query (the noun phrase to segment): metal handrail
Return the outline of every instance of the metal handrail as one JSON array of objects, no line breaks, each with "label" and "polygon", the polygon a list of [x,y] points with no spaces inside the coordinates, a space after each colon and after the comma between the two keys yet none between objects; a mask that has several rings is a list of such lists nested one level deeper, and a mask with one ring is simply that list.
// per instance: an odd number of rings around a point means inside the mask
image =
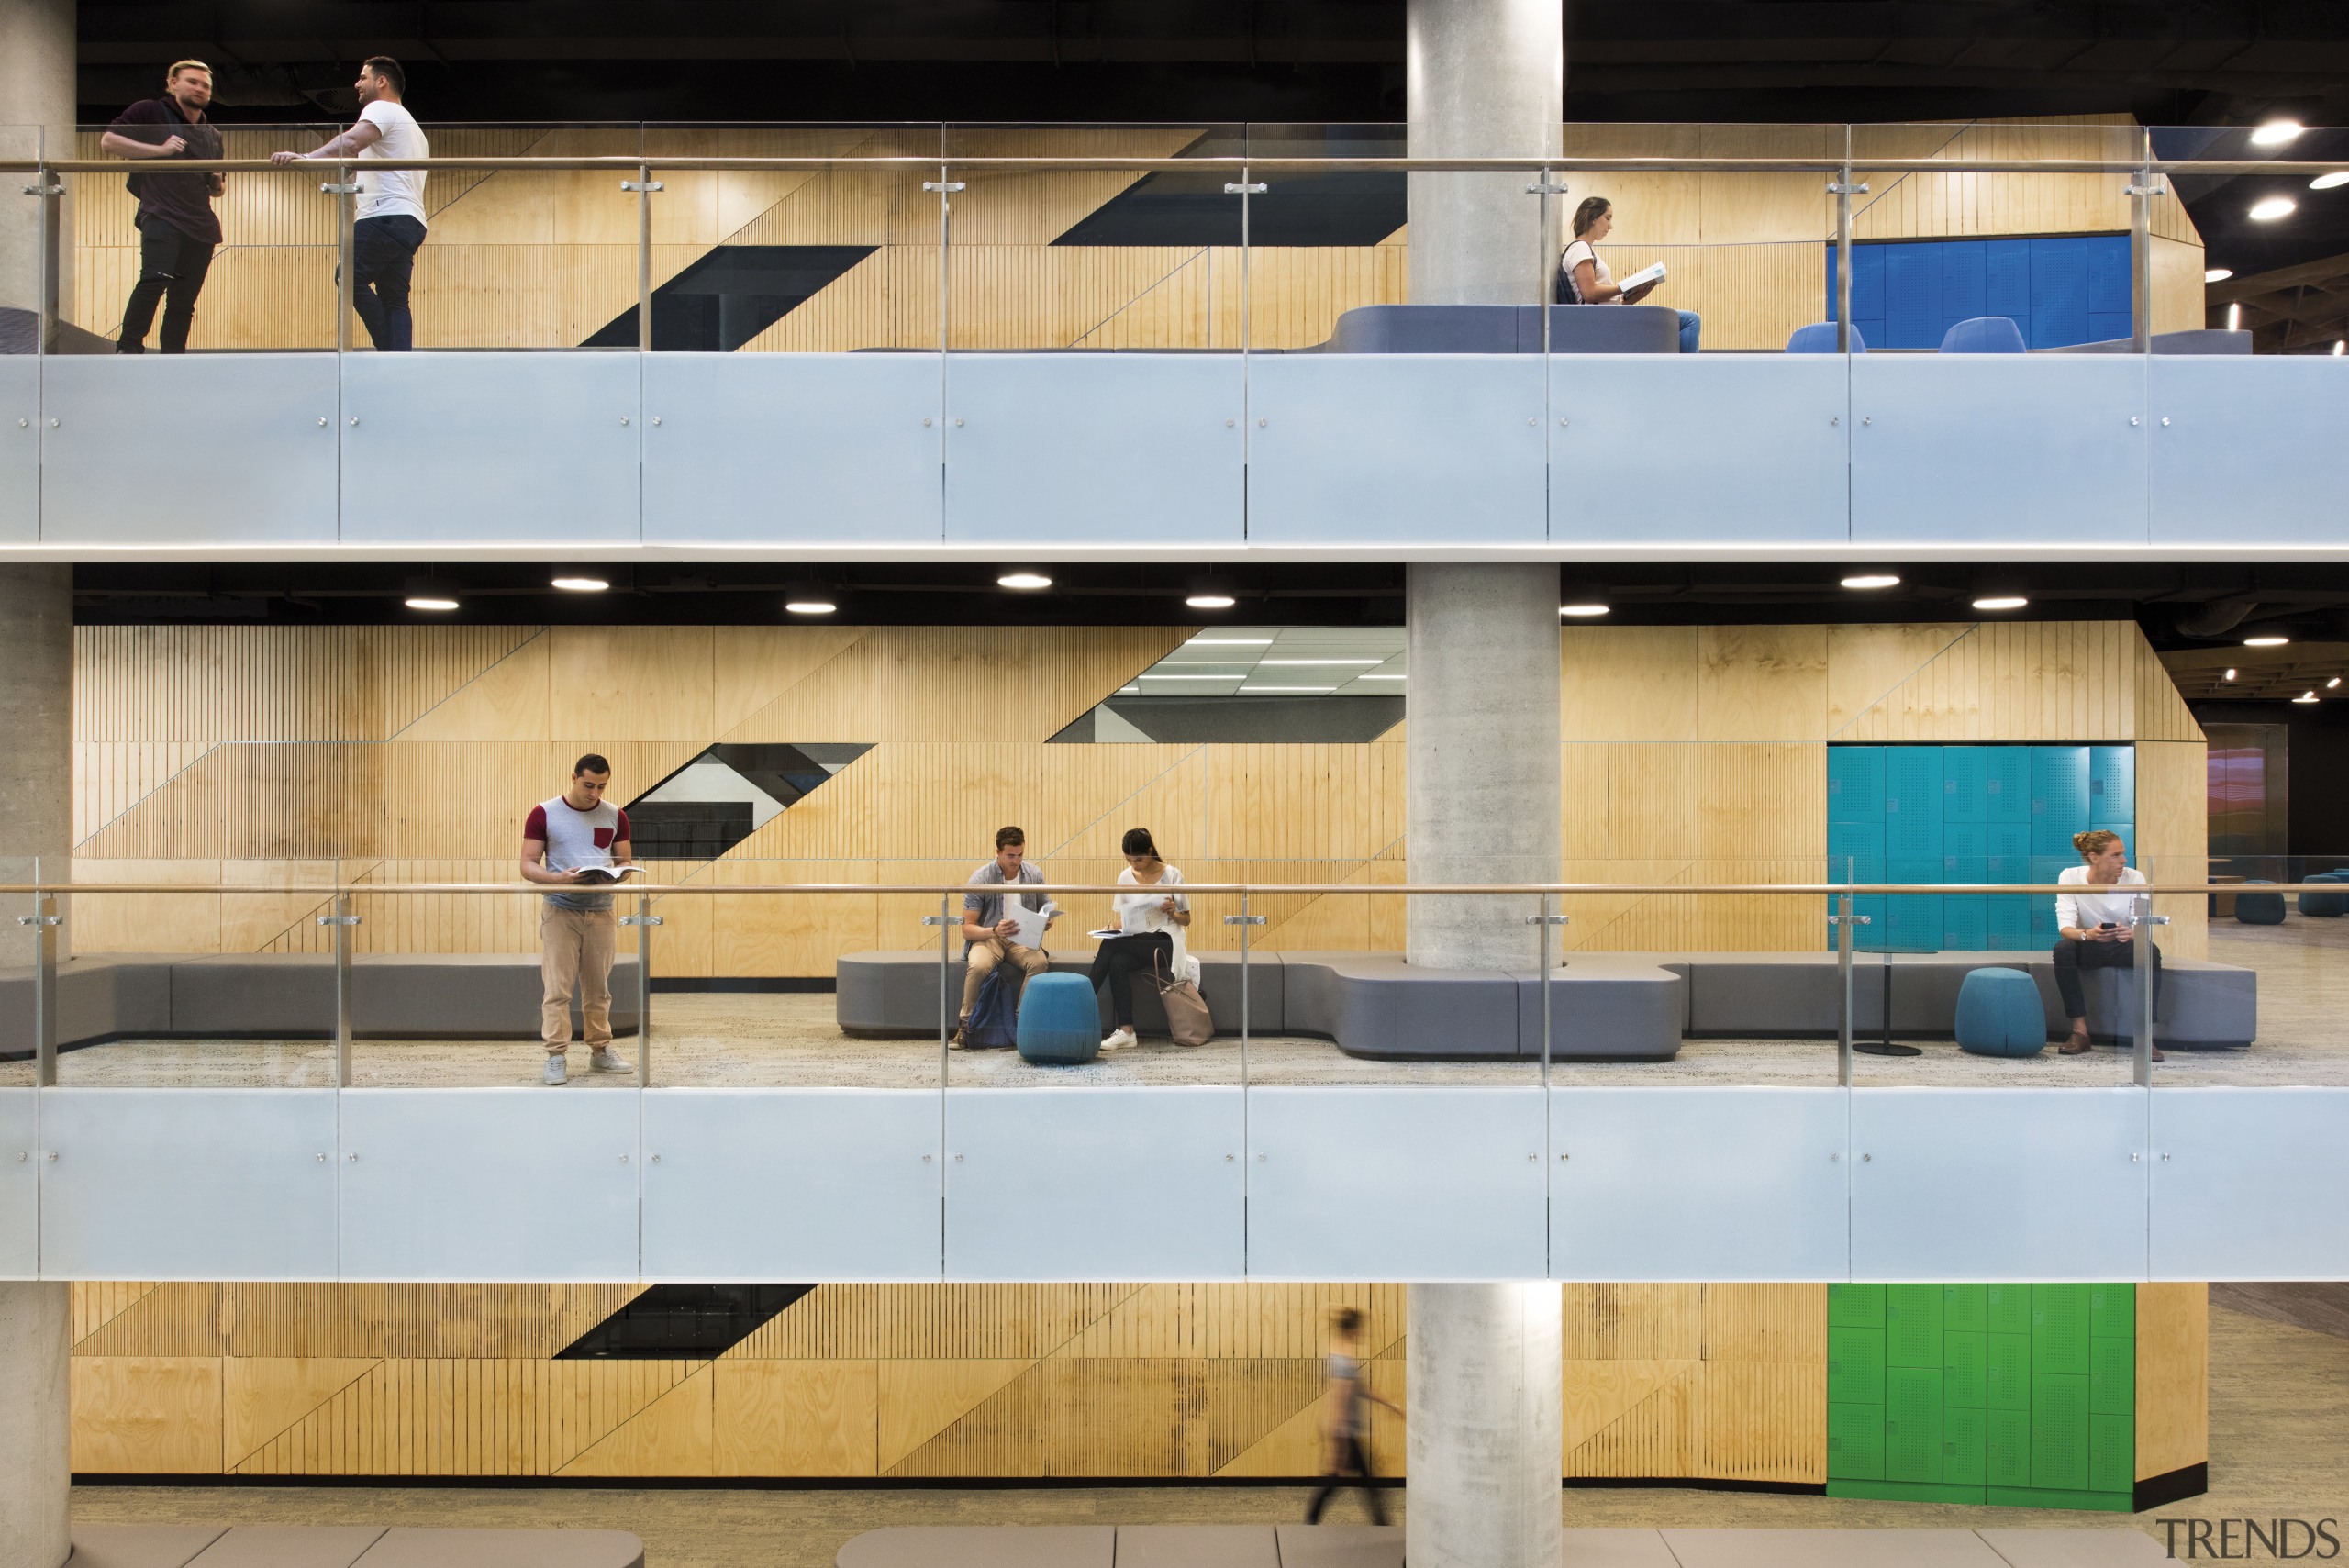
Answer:
[{"label": "metal handrail", "polygon": [[[1363,895],[1701,895],[1813,896],[1830,895],[2109,894],[2162,896],[2197,896],[2217,894],[2309,892],[2341,893],[2341,884],[1864,884],[1835,882],[1788,884],[1557,883],[1544,884],[1282,884],[1186,882],[1174,890],[1185,895],[1229,895],[1251,896]],[[334,896],[373,895],[531,895],[596,893],[705,895],[941,895],[996,886],[964,882],[890,884],[657,884],[633,881],[603,884],[505,883],[161,884],[0,883],[0,895],[159,894]],[[1019,894],[1119,895],[1135,893],[1137,884],[1018,884]]]},{"label": "metal handrail", "polygon": [[[1787,158],[1602,157],[1435,158],[1333,158],[881,155],[877,156],[708,157],[615,154],[592,156],[496,156],[365,160],[373,171],[587,172],[771,172],[867,168],[933,174],[941,168],[968,172],[1089,172],[1253,174],[1409,172],[1580,172],[1840,173],[1846,165],[1840,157]],[[1871,173],[1983,172],[2110,174],[2260,174],[2314,176],[2339,171],[2344,161],[2146,159],[1880,159],[1859,156],[1850,161],[1852,170]],[[129,159],[0,159],[0,173],[117,173],[142,166]],[[170,173],[253,172],[336,166],[334,161],[312,159],[295,165],[275,165],[264,159],[172,160]]]}]

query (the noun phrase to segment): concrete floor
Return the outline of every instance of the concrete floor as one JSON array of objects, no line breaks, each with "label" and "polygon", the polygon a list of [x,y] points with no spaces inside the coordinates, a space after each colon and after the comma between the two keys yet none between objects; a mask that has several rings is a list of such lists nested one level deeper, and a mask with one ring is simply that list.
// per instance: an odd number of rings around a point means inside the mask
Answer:
[{"label": "concrete floor", "polygon": [[[262,1486],[76,1487],[75,1518],[92,1522],[363,1523],[521,1527],[555,1525],[633,1530],[646,1540],[648,1568],[830,1568],[840,1545],[852,1535],[886,1525],[1028,1523],[1247,1523],[1300,1519],[1307,1493],[1292,1487],[1176,1485],[1068,1489],[945,1486],[913,1489],[702,1489]],[[2118,1516],[1669,1488],[1565,1489],[1561,1496],[1564,1523],[1582,1527],[1825,1529],[1956,1528],[2107,1529],[2127,1522],[2160,1540],[2163,1518],[2343,1518],[2349,1506],[2349,1338],[2232,1308],[2215,1289],[2211,1317],[2210,1493],[2126,1520]],[[1348,1495],[1332,1509],[1332,1522],[1363,1520],[1359,1500]]]},{"label": "concrete floor", "polygon": [[[1347,1058],[1326,1040],[1304,1037],[1253,1037],[1244,1053],[1236,1036],[1187,1051],[1160,1038],[1080,1067],[1033,1068],[1008,1051],[941,1054],[934,1040],[849,1040],[833,1026],[834,997],[823,993],[666,993],[654,997],[653,1083],[670,1085],[938,1087],[1063,1084],[1539,1084],[1538,1063],[1387,1063]],[[2171,1051],[2157,1082],[2188,1084],[2349,1084],[2349,921],[2295,918],[2277,928],[2214,923],[2210,956],[2260,971],[2259,1040],[2250,1051]],[[329,1086],[332,1053],[321,1041],[121,1041],[67,1052],[61,1060],[61,1084],[129,1086]],[[1670,1062],[1553,1062],[1553,1084],[1657,1086],[1740,1084],[1831,1086],[1836,1082],[1834,1041],[1690,1040]],[[1965,1055],[1950,1042],[1922,1042],[1922,1057],[1856,1057],[1854,1082],[1863,1086],[2114,1086],[2131,1082],[2127,1052],[2105,1047],[2074,1059],[2053,1051],[2019,1062]],[[359,1041],[354,1049],[354,1082],[361,1086],[495,1086],[536,1084],[544,1061],[535,1041]],[[573,1049],[574,1088],[630,1086],[633,1075],[587,1075],[584,1051]],[[28,1062],[0,1062],[0,1084],[30,1083]],[[635,1041],[624,1039],[619,1049],[633,1062]]]}]

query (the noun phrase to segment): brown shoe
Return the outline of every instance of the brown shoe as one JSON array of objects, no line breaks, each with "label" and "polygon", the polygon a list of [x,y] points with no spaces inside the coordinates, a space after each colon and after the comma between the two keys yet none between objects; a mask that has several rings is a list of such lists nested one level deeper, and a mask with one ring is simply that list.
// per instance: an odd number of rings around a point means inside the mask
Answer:
[{"label": "brown shoe", "polygon": [[2087,1029],[2076,1029],[2069,1035],[2059,1049],[2059,1053],[2068,1055],[2086,1053],[2090,1048],[2090,1040]]},{"label": "brown shoe", "polygon": [[959,1051],[969,1049],[967,1039],[967,1024],[957,1026],[949,1042],[949,1049]]},{"label": "brown shoe", "polygon": [[2155,1062],[2165,1062],[2165,1056],[2162,1050],[2157,1045],[2151,1048],[2151,1060]]}]

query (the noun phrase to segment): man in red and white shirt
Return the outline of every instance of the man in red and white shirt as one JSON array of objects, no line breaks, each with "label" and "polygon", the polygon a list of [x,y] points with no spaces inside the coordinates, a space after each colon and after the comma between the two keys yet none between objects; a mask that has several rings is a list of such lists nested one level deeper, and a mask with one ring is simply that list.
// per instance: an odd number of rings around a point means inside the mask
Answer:
[{"label": "man in red and white shirt", "polygon": [[[543,1082],[551,1086],[566,1083],[571,1006],[574,987],[580,994],[584,1035],[594,1071],[623,1073],[633,1069],[611,1050],[609,977],[616,947],[612,895],[605,891],[548,894],[541,917],[542,969],[542,1036],[548,1055]],[[633,857],[627,814],[605,799],[611,766],[601,754],[588,753],[576,761],[567,791],[531,808],[524,827],[521,873],[529,882],[562,886],[578,885],[582,871],[626,865]]]}]

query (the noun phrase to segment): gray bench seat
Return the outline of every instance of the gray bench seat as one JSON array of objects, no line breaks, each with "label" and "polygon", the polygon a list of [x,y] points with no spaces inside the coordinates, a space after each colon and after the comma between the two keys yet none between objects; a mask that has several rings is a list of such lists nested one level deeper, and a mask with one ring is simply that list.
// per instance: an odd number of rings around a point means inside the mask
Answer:
[{"label": "gray bench seat", "polygon": [[[334,965],[328,953],[132,954],[82,955],[59,962],[57,980],[60,1049],[121,1039],[273,1039],[332,1037],[335,1020]],[[353,1026],[356,1036],[379,1039],[536,1039],[541,990],[540,962],[534,954],[359,954],[353,958]],[[24,1057],[31,1052],[32,971],[20,966],[0,970],[0,1057]],[[611,1018],[616,1034],[633,1034],[637,1029],[636,959],[626,952],[615,959]]]},{"label": "gray bench seat", "polygon": [[[1558,1060],[1667,1060],[1685,1036],[1763,1040],[1833,1038],[1841,1027],[1843,984],[1836,953],[1818,952],[1576,953],[1552,977],[1552,1056]],[[1542,987],[1530,971],[1430,972],[1412,968],[1397,953],[1289,951],[1252,956],[1252,1028],[1261,1032],[1327,1036],[1350,1056],[1423,1060],[1536,1060],[1542,1052]],[[2025,970],[2038,984],[2052,1037],[2065,1029],[2050,954],[2039,951],[1855,954],[1852,977],[1854,1028],[1858,1038],[1897,1037],[1951,1040],[1957,995],[1966,973],[1990,965]],[[934,1035],[939,1028],[939,956],[932,951],[849,954],[839,961],[838,1023],[855,1035]],[[2253,970],[2208,961],[2165,957],[2165,997],[2155,1029],[2156,1041],[2188,1047],[2243,1047],[2256,1039],[2256,974]],[[2092,1035],[2121,1041],[2134,1036],[2134,974],[2108,969],[2084,975]],[[1202,954],[1203,993],[1220,1031],[1237,1030],[1240,976],[1236,953]],[[1144,1032],[1164,1032],[1163,1015],[1148,985],[1137,986],[1137,1022]],[[963,970],[959,952],[948,966],[948,1006],[958,1009]],[[1085,972],[1088,953],[1052,956],[1054,971]]]}]

